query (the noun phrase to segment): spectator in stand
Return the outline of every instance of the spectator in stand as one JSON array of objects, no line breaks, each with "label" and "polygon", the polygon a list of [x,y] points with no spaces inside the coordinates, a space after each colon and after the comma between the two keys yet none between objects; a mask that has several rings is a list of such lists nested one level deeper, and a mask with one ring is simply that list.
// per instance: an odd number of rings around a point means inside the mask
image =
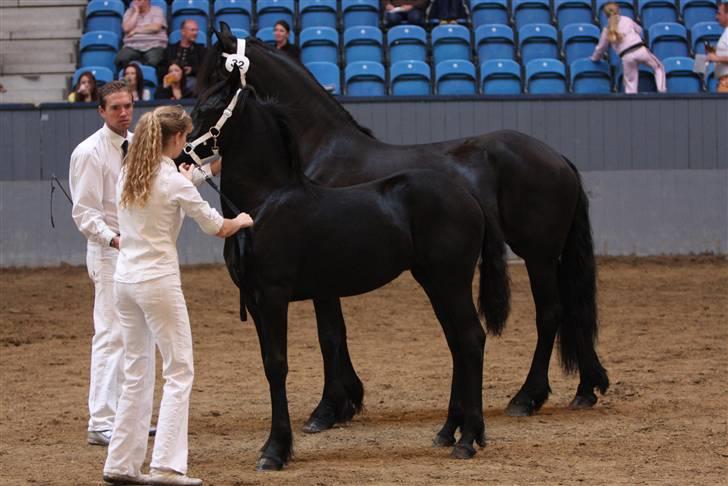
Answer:
[{"label": "spectator in stand", "polygon": [[144,64],[153,66],[158,69],[163,62],[165,50],[168,40],[166,31],[167,25],[164,13],[160,7],[150,5],[150,0],[133,0],[123,17],[122,27],[124,34],[124,45],[118,53],[115,61],[118,69],[128,64],[132,61],[139,61]]},{"label": "spectator in stand", "polygon": [[715,64],[714,76],[718,79],[718,83],[717,92],[722,93],[728,93],[728,3],[724,2],[719,4],[716,16],[717,20],[724,30],[715,49],[711,52],[707,52],[707,59]]},{"label": "spectator in stand", "polygon": [[275,47],[290,57],[300,62],[300,49],[289,41],[290,33],[290,26],[285,20],[279,20],[274,27],[274,33]]},{"label": "spectator in stand", "polygon": [[467,9],[463,0],[433,0],[428,12],[429,18],[432,19],[438,19],[441,24],[456,24],[458,19],[463,19],[467,17]]},{"label": "spectator in stand", "polygon": [[151,99],[151,93],[149,89],[144,87],[144,78],[143,73],[138,63],[132,62],[124,68],[123,75],[122,77],[126,82],[132,92],[133,100],[136,101],[147,101]]},{"label": "spectator in stand", "polygon": [[85,71],[80,75],[78,80],[72,91],[69,95],[67,99],[70,102],[98,102],[99,96],[98,98],[97,84],[94,76],[91,71]]},{"label": "spectator in stand", "polygon": [[611,44],[622,60],[624,92],[628,94],[637,94],[639,74],[639,64],[646,64],[653,69],[658,92],[662,93],[666,92],[666,79],[664,67],[660,61],[651,53],[642,39],[642,27],[628,17],[619,15],[619,8],[616,3],[606,3],[603,9],[608,19],[608,25],[602,31],[600,40],[593,53],[591,59],[596,62],[601,58]]},{"label": "spectator in stand", "polygon": [[155,99],[179,100],[185,98],[193,98],[193,93],[188,89],[186,84],[185,73],[179,62],[173,60],[169,65],[167,74],[163,77],[163,87],[156,90],[155,95]]},{"label": "spectator in stand", "polygon": [[384,22],[388,27],[392,27],[404,23],[421,26],[424,26],[425,11],[428,0],[382,0],[382,7],[384,11]]},{"label": "spectator in stand", "polygon": [[193,90],[195,85],[197,72],[204,59],[206,52],[205,46],[195,43],[200,29],[197,22],[193,19],[185,19],[182,24],[180,30],[181,36],[179,42],[168,45],[165,54],[165,60],[168,66],[171,62],[175,61],[184,71],[188,90]]}]

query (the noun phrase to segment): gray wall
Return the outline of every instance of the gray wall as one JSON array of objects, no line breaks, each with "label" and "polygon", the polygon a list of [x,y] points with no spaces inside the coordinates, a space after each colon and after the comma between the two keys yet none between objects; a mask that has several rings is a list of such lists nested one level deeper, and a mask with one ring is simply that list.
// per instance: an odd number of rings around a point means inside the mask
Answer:
[{"label": "gray wall", "polygon": [[[728,123],[728,97],[671,98],[614,96],[605,98],[543,98],[443,100],[382,102],[345,100],[344,104],[363,125],[371,127],[379,138],[392,143],[422,143],[472,135],[501,128],[518,129],[543,140],[560,150],[581,169],[589,196],[597,253],[604,255],[644,255],[706,253],[728,254],[728,147],[724,130]],[[69,156],[76,144],[100,126],[100,120],[94,109],[47,105],[37,109],[0,107],[0,267],[57,265],[61,263],[83,264],[86,245],[70,219],[70,205],[57,190],[54,203],[55,229],[50,228],[50,175],[55,173],[66,183]],[[181,263],[209,263],[221,261],[221,241],[202,234],[192,223],[186,222],[178,244]],[[205,187],[202,194],[210,201],[218,201],[218,196]],[[139,116],[150,107],[139,106],[135,116]]]}]

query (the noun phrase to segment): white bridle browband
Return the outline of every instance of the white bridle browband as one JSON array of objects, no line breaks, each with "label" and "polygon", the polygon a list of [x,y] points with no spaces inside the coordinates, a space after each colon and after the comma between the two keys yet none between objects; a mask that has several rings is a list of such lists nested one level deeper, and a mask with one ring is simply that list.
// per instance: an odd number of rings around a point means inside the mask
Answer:
[{"label": "white bridle browband", "polygon": [[219,148],[217,144],[217,140],[224,125],[231,116],[234,109],[237,103],[242,90],[246,85],[245,75],[249,69],[250,63],[249,59],[245,56],[246,42],[244,39],[237,39],[237,52],[234,54],[222,53],[222,57],[225,58],[225,69],[230,72],[237,68],[239,71],[241,82],[241,88],[238,89],[230,102],[224,110],[217,123],[204,134],[193,141],[186,144],[183,151],[190,156],[194,161],[198,169],[204,163],[194,151],[200,145],[205,143],[210,139],[214,140],[212,150],[213,156],[205,159],[217,157],[219,152]]}]

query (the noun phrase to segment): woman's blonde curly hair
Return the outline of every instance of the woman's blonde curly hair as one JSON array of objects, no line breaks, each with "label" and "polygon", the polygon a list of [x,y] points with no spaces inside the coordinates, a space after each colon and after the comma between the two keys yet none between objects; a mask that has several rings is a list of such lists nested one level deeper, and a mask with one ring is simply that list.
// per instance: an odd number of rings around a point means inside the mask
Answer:
[{"label": "woman's blonde curly hair", "polygon": [[136,206],[143,207],[149,199],[152,183],[157,174],[164,146],[176,135],[192,129],[192,122],[190,117],[180,105],[159,107],[152,111],[142,116],[135,128],[133,142],[124,161],[125,180],[120,199],[120,206],[125,207]]},{"label": "woman's blonde curly hair", "polygon": [[620,11],[618,5],[615,3],[606,3],[603,8],[605,14],[608,18],[607,34],[608,38],[611,43],[619,43],[622,39],[622,34],[618,31],[619,15]]}]

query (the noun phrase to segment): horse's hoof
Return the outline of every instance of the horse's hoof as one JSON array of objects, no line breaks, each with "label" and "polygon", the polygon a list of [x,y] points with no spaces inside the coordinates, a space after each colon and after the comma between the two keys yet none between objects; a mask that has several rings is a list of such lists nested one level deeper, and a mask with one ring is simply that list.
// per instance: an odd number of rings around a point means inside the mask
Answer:
[{"label": "horse's hoof", "polygon": [[482,448],[484,448],[486,445],[486,440],[484,432],[483,434],[476,438],[476,443]]},{"label": "horse's hoof", "polygon": [[510,402],[506,410],[506,415],[513,417],[520,417],[531,416],[535,414],[536,408],[535,403],[531,400],[524,402],[514,397]]},{"label": "horse's hoof", "polygon": [[303,432],[311,434],[322,432],[329,429],[333,427],[333,423],[328,422],[318,418],[312,417],[304,424],[303,429],[302,427]]},{"label": "horse's hoof", "polygon": [[597,395],[593,394],[581,395],[576,395],[574,399],[571,402],[569,406],[570,409],[575,410],[589,409],[593,407],[597,402]]},{"label": "horse's hoof", "polygon": [[470,459],[477,453],[474,447],[470,445],[460,444],[456,444],[453,449],[451,453],[451,457],[458,459]]},{"label": "horse's hoof", "polygon": [[437,434],[433,440],[433,447],[452,447],[455,443],[455,438],[451,436],[451,437],[444,436],[439,434]]},{"label": "horse's hoof", "polygon": [[282,470],[284,464],[279,460],[273,458],[267,457],[261,457],[257,463],[256,469],[259,471],[278,471]]}]

